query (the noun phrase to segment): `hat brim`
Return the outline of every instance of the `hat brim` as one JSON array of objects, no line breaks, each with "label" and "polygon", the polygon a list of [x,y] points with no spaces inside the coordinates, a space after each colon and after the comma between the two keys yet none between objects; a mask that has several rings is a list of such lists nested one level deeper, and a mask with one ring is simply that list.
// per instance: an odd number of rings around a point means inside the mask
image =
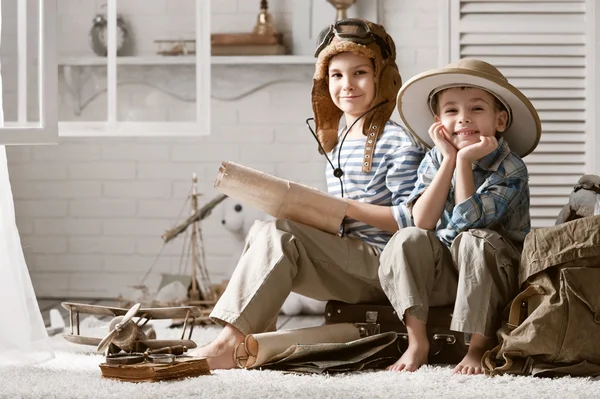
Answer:
[{"label": "hat brim", "polygon": [[541,123],[537,112],[529,100],[516,88],[506,81],[487,74],[460,68],[446,68],[424,72],[410,79],[399,91],[397,103],[400,117],[406,126],[418,139],[431,148],[434,144],[428,132],[433,120],[429,104],[429,94],[438,87],[449,85],[456,86],[472,86],[484,89],[503,99],[506,104],[511,108],[512,116],[512,124],[503,132],[503,136],[512,151],[520,156],[524,157],[532,152],[538,144],[541,136]]}]

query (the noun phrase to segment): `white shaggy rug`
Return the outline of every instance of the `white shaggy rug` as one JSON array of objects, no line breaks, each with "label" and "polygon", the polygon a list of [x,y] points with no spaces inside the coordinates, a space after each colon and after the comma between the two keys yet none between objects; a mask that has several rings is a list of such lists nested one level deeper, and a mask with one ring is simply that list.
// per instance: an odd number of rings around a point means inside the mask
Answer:
[{"label": "white shaggy rug", "polygon": [[[98,365],[103,361],[103,357],[94,353],[92,347],[71,344],[59,336],[53,336],[52,341],[56,351],[56,358],[40,365],[11,368],[0,368],[0,398],[119,398],[134,399],[199,397],[204,398],[336,398],[445,398],[530,398],[534,399],[553,398],[600,398],[600,380],[585,378],[568,378],[544,379],[529,377],[511,377],[459,376],[452,375],[451,368],[426,366],[414,373],[400,373],[381,371],[362,372],[340,375],[294,375],[271,371],[251,371],[245,370],[213,371],[212,375],[171,382],[151,383],[125,383],[102,378]],[[193,337],[199,345],[205,344],[217,335],[219,328],[214,326],[195,329]],[[180,333],[180,329],[159,329],[158,338],[176,338]],[[88,320],[89,331],[100,337],[106,331],[106,327]]]}]

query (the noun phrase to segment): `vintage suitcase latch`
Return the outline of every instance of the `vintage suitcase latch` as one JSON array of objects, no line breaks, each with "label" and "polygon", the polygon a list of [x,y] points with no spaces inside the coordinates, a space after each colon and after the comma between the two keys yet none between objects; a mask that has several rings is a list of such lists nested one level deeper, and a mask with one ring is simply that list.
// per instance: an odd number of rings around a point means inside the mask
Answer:
[{"label": "vintage suitcase latch", "polygon": [[378,313],[377,311],[366,311],[365,313],[366,323],[353,323],[359,330],[361,337],[366,337],[378,334],[380,333],[380,325],[377,323]]}]

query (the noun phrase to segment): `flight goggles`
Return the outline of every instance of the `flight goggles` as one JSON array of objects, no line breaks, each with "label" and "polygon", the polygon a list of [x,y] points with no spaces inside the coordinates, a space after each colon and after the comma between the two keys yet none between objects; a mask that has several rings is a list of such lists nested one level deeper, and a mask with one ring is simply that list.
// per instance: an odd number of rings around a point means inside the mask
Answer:
[{"label": "flight goggles", "polygon": [[349,41],[360,44],[366,45],[375,42],[381,50],[383,58],[386,59],[391,55],[391,49],[385,40],[372,32],[367,22],[362,20],[354,19],[343,19],[323,29],[318,36],[317,42],[318,44],[315,54],[316,58],[322,50],[329,45],[334,37],[340,41]]}]

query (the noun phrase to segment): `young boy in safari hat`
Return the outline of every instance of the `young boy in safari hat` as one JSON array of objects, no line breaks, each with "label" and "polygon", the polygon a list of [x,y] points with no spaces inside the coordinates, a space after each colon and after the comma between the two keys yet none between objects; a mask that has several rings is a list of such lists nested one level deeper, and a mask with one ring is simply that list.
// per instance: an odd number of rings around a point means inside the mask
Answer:
[{"label": "young boy in safari hat", "polygon": [[383,289],[398,313],[404,317],[409,339],[408,349],[390,369],[414,371],[427,362],[429,342],[425,332],[429,307],[455,304],[450,329],[472,335],[467,355],[454,369],[455,373],[478,374],[482,372],[480,362],[485,351],[492,347],[500,313],[516,293],[518,267],[523,240],[530,228],[528,173],[522,158],[534,150],[539,141],[541,130],[538,114],[528,99],[517,89],[492,65],[475,59],[463,59],[440,69],[428,71],[414,77],[401,88],[398,97],[400,115],[407,127],[429,146],[434,145],[419,166],[417,183],[407,202],[416,226],[399,231],[389,242],[382,255],[380,274]]},{"label": "young boy in safari hat", "polygon": [[[395,231],[413,224],[404,201],[414,188],[417,168],[425,153],[425,147],[404,129],[390,120],[402,81],[395,61],[395,44],[382,26],[358,19],[337,21],[319,35],[316,68],[313,80],[312,101],[317,138],[321,152],[329,155],[326,173],[329,194],[347,198],[346,217],[341,227],[341,235],[329,234],[312,227],[288,220],[258,221],[251,228],[244,251],[226,289],[211,314],[211,318],[225,328],[212,343],[195,351],[194,355],[207,357],[211,369],[236,367],[234,350],[247,334],[260,333],[273,328],[280,308],[291,291],[320,300],[338,300],[350,303],[381,301],[386,299],[378,278],[379,256],[385,245]],[[341,116],[345,117],[346,128],[339,130]]]}]

